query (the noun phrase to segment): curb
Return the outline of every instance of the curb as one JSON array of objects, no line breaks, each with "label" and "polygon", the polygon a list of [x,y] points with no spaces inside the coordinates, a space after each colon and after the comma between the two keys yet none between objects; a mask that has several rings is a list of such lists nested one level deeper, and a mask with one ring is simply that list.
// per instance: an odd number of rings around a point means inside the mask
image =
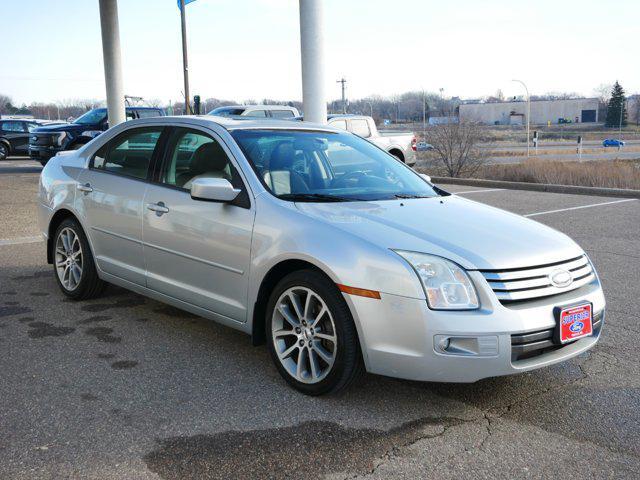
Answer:
[{"label": "curb", "polygon": [[432,177],[432,182],[437,183],[460,185],[521,190],[538,191],[543,192],[587,195],[613,197],[640,198],[640,190],[632,189],[627,189],[565,185],[543,184],[534,183],[491,180],[464,178],[438,177]]}]

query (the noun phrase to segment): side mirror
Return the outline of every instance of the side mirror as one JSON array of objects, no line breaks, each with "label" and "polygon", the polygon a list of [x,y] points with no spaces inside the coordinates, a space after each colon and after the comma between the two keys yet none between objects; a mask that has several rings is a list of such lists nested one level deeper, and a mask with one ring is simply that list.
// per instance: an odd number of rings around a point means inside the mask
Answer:
[{"label": "side mirror", "polygon": [[193,181],[191,187],[191,198],[198,200],[202,200],[218,202],[228,202],[232,201],[237,197],[241,190],[234,188],[228,180],[221,178],[200,178]]},{"label": "side mirror", "polygon": [[431,181],[431,177],[429,175],[421,173],[422,174],[419,174],[423,179],[430,183],[432,183]]}]

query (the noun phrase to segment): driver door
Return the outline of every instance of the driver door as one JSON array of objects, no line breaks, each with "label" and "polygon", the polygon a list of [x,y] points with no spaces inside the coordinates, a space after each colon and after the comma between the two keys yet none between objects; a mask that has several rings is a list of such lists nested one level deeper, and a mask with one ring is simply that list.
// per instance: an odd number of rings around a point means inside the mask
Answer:
[{"label": "driver door", "polygon": [[[217,137],[199,130],[175,127],[168,138],[166,152],[152,184],[147,189],[144,197],[143,228],[144,253],[147,272],[147,287],[156,291],[239,322],[246,322],[246,305],[250,259],[250,250],[255,211],[242,178],[230,158],[229,153]],[[196,200],[191,197],[189,189],[194,178],[226,178],[243,192],[231,203]]]}]

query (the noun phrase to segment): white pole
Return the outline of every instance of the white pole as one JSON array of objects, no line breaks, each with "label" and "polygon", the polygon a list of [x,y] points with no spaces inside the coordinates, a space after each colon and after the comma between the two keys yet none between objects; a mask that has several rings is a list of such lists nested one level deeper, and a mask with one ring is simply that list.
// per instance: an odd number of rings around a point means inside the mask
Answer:
[{"label": "white pole", "polygon": [[112,127],[126,120],[125,111],[121,61],[117,0],[99,0],[100,18],[101,28],[106,91],[109,127]]},{"label": "white pole", "polygon": [[301,55],[302,79],[304,120],[323,124],[327,122],[327,112],[325,86],[326,82],[324,70],[324,43],[323,0],[299,0],[300,20]]},{"label": "white pole", "polygon": [[526,127],[527,137],[527,157],[531,156],[530,155],[530,97],[528,89],[525,83],[520,80],[515,79],[511,81],[521,83],[525,89],[527,97],[527,123]]}]

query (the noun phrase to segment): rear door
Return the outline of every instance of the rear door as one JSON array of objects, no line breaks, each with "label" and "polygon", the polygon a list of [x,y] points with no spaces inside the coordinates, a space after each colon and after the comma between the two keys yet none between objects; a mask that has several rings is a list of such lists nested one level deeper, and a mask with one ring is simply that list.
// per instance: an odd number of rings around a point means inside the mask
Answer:
[{"label": "rear door", "polygon": [[88,233],[91,238],[97,264],[102,271],[139,285],[145,285],[146,280],[142,241],[142,219],[144,194],[147,188],[151,162],[159,147],[163,126],[130,128],[106,143],[91,159],[89,168],[80,175],[77,196],[77,201],[86,220]]},{"label": "rear door", "polygon": [[[209,131],[175,127],[167,137],[166,152],[162,164],[145,193],[143,217],[143,236],[148,288],[218,314],[234,321],[245,322],[251,240],[255,213],[244,180],[231,159],[230,152],[218,136]],[[233,203],[222,203],[192,199],[189,186],[197,178],[225,178],[243,192]]]},{"label": "rear door", "polygon": [[26,122],[14,120],[6,120],[1,123],[2,135],[10,142],[12,153],[19,154],[25,154],[28,150],[28,145],[29,133],[26,126]]}]

